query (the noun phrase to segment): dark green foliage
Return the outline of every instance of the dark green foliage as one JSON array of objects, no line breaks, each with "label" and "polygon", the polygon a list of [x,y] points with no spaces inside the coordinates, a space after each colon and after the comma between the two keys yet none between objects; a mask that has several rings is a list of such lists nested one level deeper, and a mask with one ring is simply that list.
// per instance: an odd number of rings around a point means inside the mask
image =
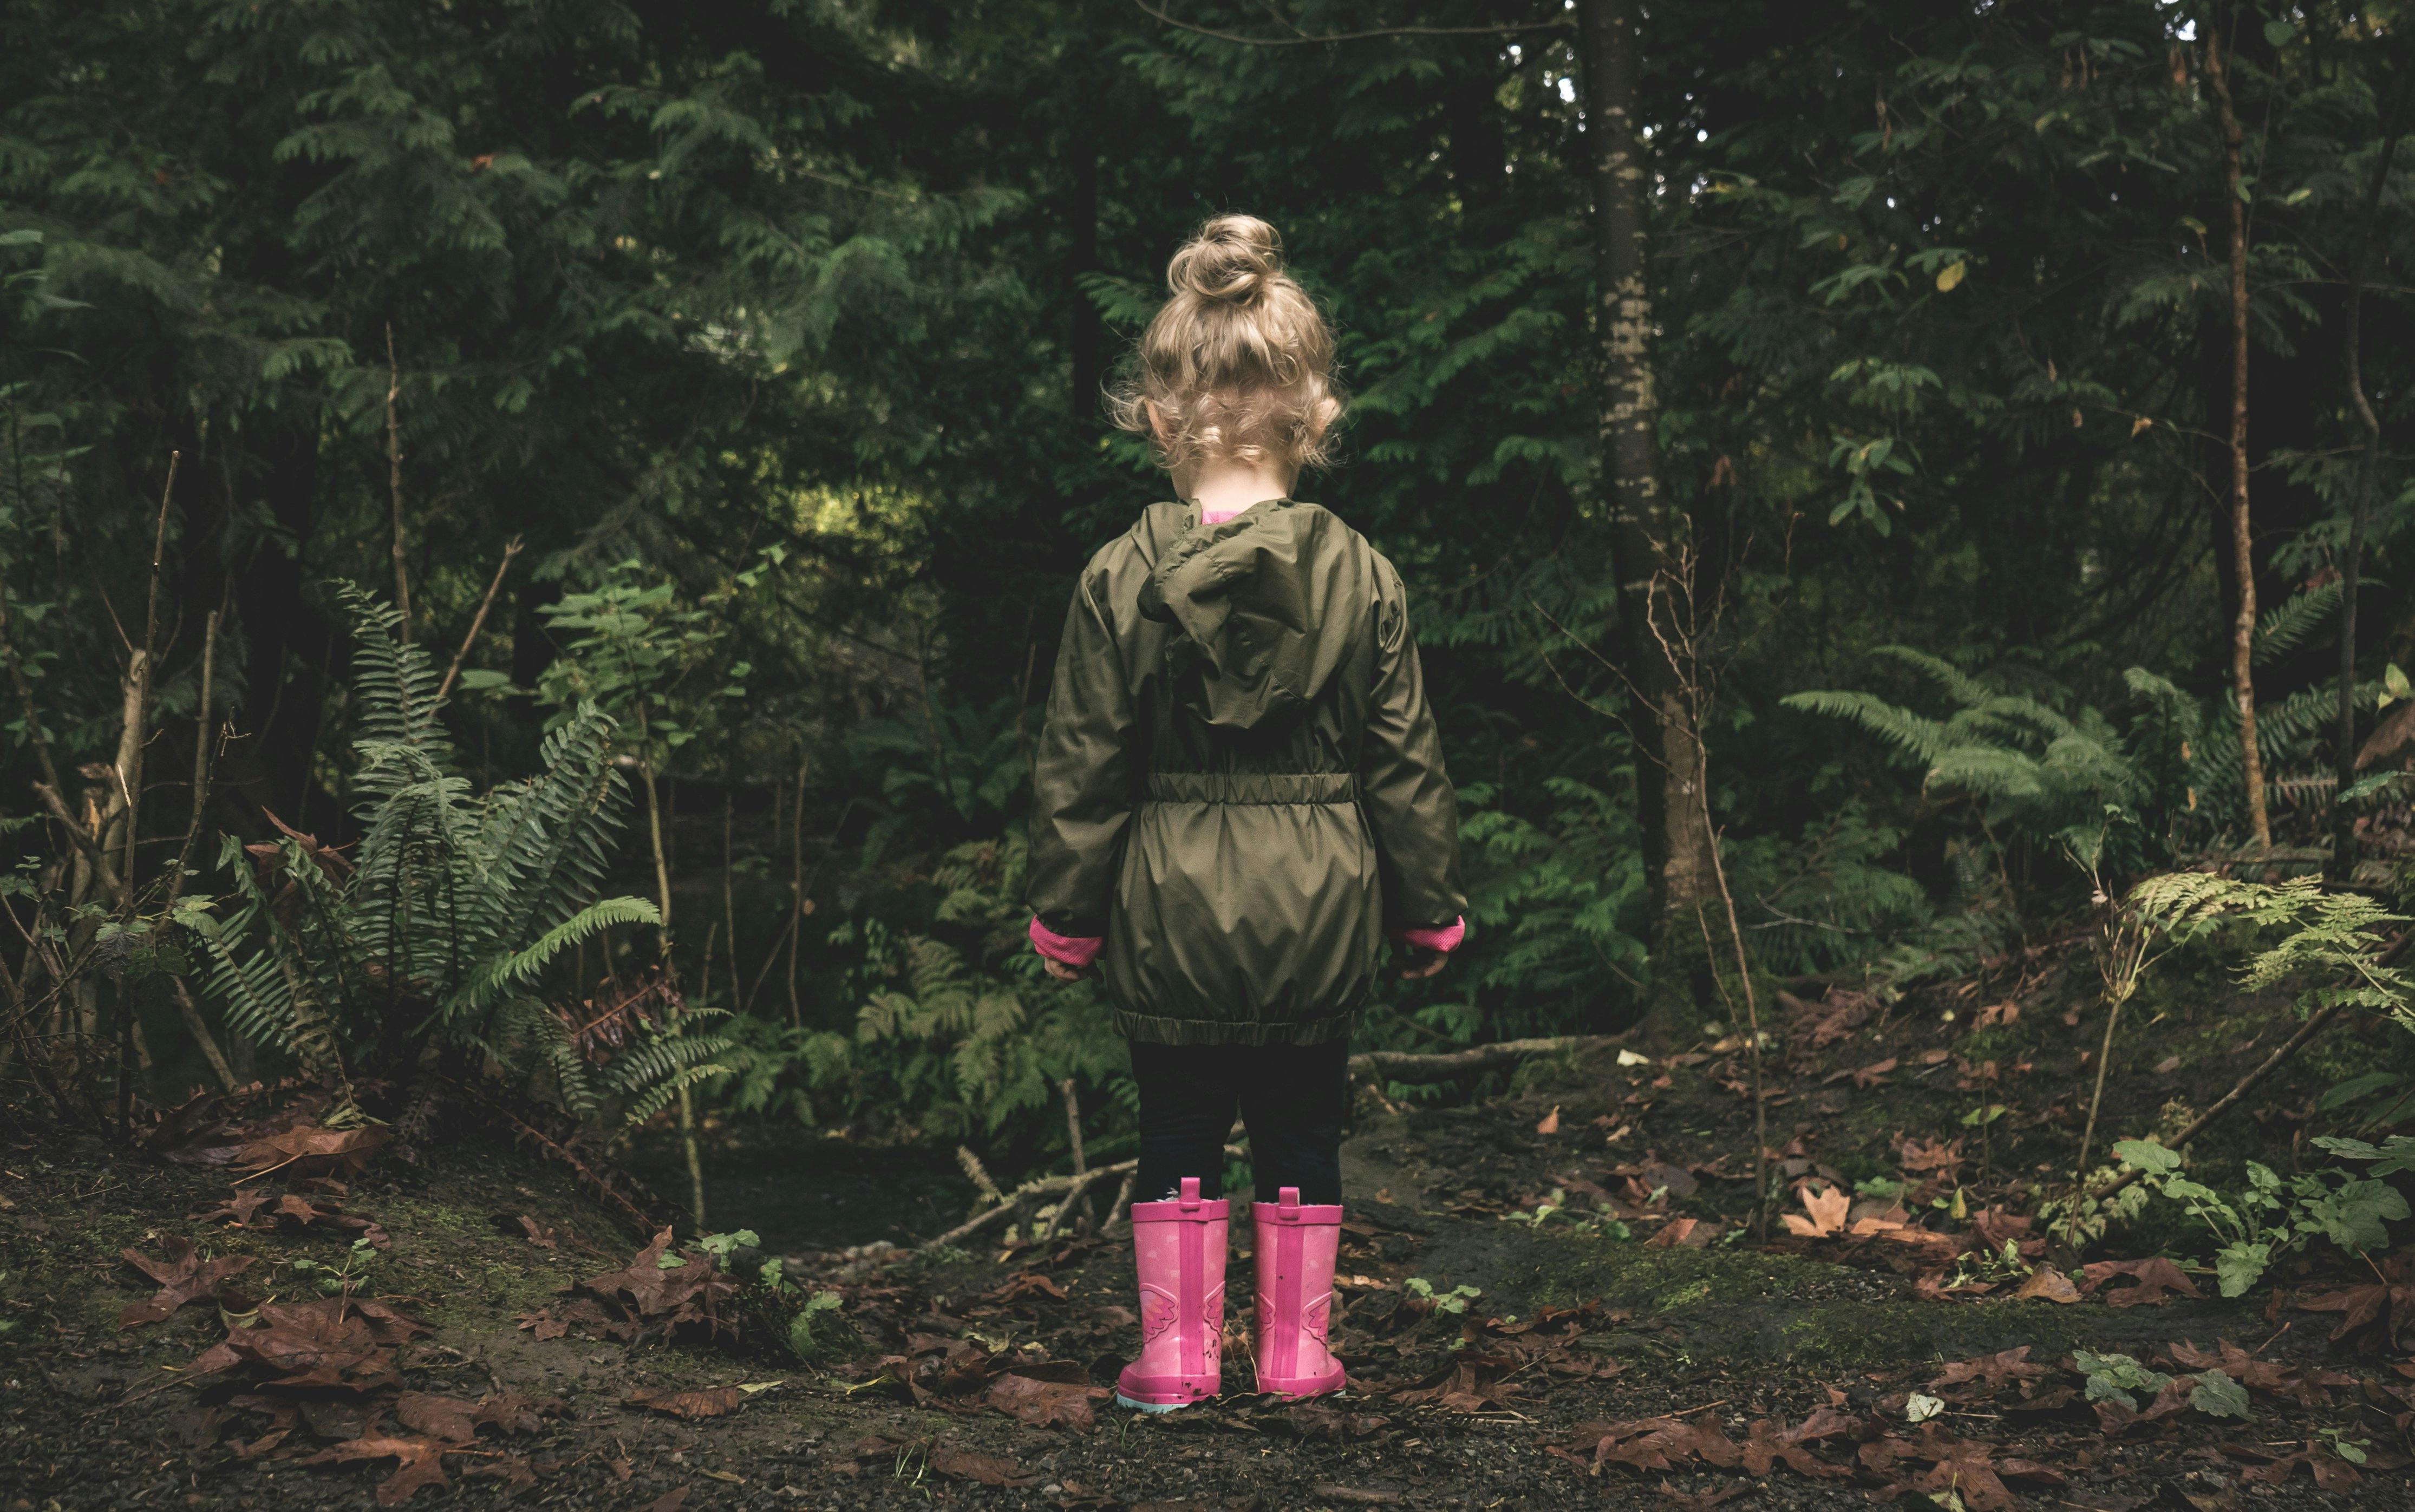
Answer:
[{"label": "dark green foliage", "polygon": [[[582,6],[27,0],[0,16],[0,565],[35,719],[0,688],[0,808],[32,815],[38,725],[69,773],[114,750],[126,620],[141,602],[166,453],[180,450],[142,865],[161,876],[184,828],[204,620],[224,609],[214,713],[229,726],[204,831],[278,847],[278,876],[215,874],[220,916],[271,931],[259,899],[366,889],[469,919],[458,959],[418,955],[425,913],[366,918],[292,997],[272,952],[219,1004],[271,1035],[316,1002],[345,1057],[403,1055],[387,983],[335,968],[397,951],[426,1020],[441,1000],[500,1050],[521,987],[472,984],[480,963],[531,951],[605,893],[652,896],[650,846],[591,838],[490,921],[436,884],[487,845],[483,805],[611,779],[580,703],[600,616],[637,612],[682,642],[618,735],[657,774],[687,996],[734,1011],[729,1105],[863,1130],[967,1131],[1048,1159],[1065,1137],[1050,1086],[1072,1076],[1095,1140],[1117,1137],[1118,1071],[1088,990],[1046,984],[1017,936],[1014,834],[1065,591],[1081,561],[1166,487],[1095,402],[1181,233],[1214,209],[1264,215],[1335,319],[1355,404],[1340,466],[1298,488],[1364,529],[1402,569],[1464,812],[1473,938],[1440,979],[1383,987],[1363,1038],[1397,1049],[1624,1023],[1652,988],[1627,692],[1608,665],[1616,581],[1599,503],[1585,135],[1560,7],[1453,2],[1429,20],[1536,29],[1260,48],[1227,43],[1106,0]],[[2239,758],[2222,658],[2234,612],[2220,495],[2228,398],[2219,137],[2203,82],[2200,17],[2152,0],[1960,7],[1706,1],[1655,8],[1643,27],[1661,442],[1710,666],[1710,802],[1758,970],[1912,979],[1991,956],[2077,900],[2077,886],[2238,841]],[[2374,248],[2363,369],[2390,436],[2415,414],[2404,274],[2415,262],[2408,152],[2362,223],[2403,18],[2325,1],[2241,27],[2232,66],[2250,135],[2259,734],[2289,838],[2322,828],[2352,424],[2341,386],[2340,280],[2361,238]],[[2361,681],[2411,663],[2407,470],[2385,446],[2362,606]],[[326,579],[392,582],[387,387],[394,406],[417,672],[349,649]],[[1363,30],[1365,6],[1195,0],[1183,20],[1252,36]],[[527,542],[447,707],[427,698],[512,537]],[[590,919],[592,952],[617,973],[651,966],[652,931]],[[270,812],[358,862],[340,885],[267,822]]]},{"label": "dark green foliage", "polygon": [[538,773],[475,795],[437,715],[436,675],[418,648],[396,642],[397,612],[344,584],[356,632],[354,784],[361,840],[349,857],[290,832],[250,851],[230,838],[222,860],[238,900],[223,916],[200,908],[183,916],[203,943],[210,993],[237,1034],[310,1058],[312,1040],[329,1040],[345,1068],[407,1074],[428,1042],[479,1053],[509,1075],[532,1080],[567,1112],[583,1118],[606,1110],[630,1121],[651,1116],[681,1084],[723,1073],[711,1058],[727,1041],[688,1029],[695,1020],[631,1019],[626,1039],[608,1059],[584,1054],[572,1019],[556,1011],[544,990],[567,951],[616,926],[653,922],[655,908],[638,898],[596,896],[626,804],[625,786],[609,763],[612,723],[585,704],[548,739]]}]

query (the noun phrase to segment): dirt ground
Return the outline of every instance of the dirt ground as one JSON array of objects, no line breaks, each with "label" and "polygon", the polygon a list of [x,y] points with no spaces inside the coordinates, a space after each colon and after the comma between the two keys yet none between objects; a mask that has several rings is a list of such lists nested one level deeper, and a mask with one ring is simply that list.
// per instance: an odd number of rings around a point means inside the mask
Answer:
[{"label": "dirt ground", "polygon": [[[1663,1043],[1533,1064],[1483,1101],[1409,1106],[1369,1090],[1344,1160],[1350,1204],[1337,1336],[1354,1387],[1327,1402],[1290,1407],[1248,1395],[1244,1318],[1235,1316],[1222,1400],[1161,1417],[1118,1412],[1103,1390],[1136,1342],[1127,1245],[1111,1234],[933,1256],[879,1248],[789,1255],[792,1283],[843,1299],[817,1319],[810,1364],[779,1348],[780,1321],[742,1295],[705,1299],[749,1332],[736,1344],[662,1325],[713,1288],[693,1245],[632,1268],[642,1241],[549,1163],[476,1141],[312,1180],[308,1161],[255,1178],[21,1131],[0,1149],[0,1508],[428,1506],[458,1503],[638,1508],[1117,1507],[1846,1507],[1905,1497],[1920,1506],[2196,1509],[2415,1505],[2404,1455],[2415,1367],[2392,1335],[2415,1324],[2415,1285],[2396,1286],[2396,1260],[2294,1267],[2234,1302],[2189,1265],[2095,1276],[2088,1264],[2152,1259],[2175,1235],[2136,1223],[2073,1255],[2026,1218],[2075,1149],[2102,1020],[2068,966],[2016,960],[1994,978],[1885,1010],[1846,995],[1775,1007],[1762,1100],[1796,1226],[1846,1232],[1750,1235],[1750,1066],[1734,1045]],[[2187,981],[2133,1006],[2098,1142],[2141,1134],[2203,1106],[2290,1031],[2284,1008]],[[2343,1028],[2258,1093],[2193,1156],[2192,1174],[2219,1186],[2246,1156],[2285,1164],[2336,1120],[2316,1107],[2324,1087],[2406,1057],[2398,1030]],[[2074,1352],[2119,1353],[2182,1383],[2216,1367],[2245,1389],[2244,1417],[2212,1415],[2185,1385],[2137,1392],[2134,1410],[2087,1400]],[[1827,1223],[1806,1197],[1889,1175],[1907,1187]],[[2056,1302],[2012,1295],[2045,1266],[2066,1278]],[[129,1250],[169,1273],[168,1291],[126,1262]],[[1988,1265],[2008,1239],[2023,1264]]]}]

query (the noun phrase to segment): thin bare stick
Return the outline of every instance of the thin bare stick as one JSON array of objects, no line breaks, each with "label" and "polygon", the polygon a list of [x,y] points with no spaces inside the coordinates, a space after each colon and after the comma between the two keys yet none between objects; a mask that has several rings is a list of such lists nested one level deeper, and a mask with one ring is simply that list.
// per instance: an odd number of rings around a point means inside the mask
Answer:
[{"label": "thin bare stick", "polygon": [[126,829],[120,879],[123,887],[122,905],[131,907],[133,890],[138,880],[137,859],[148,707],[153,677],[153,665],[158,651],[158,621],[163,576],[165,531],[182,453],[172,450],[155,528],[154,550],[150,561],[143,638],[131,653],[126,679],[127,691],[118,770],[121,801],[126,804]]},{"label": "thin bare stick", "polygon": [[511,563],[523,548],[523,542],[516,536],[507,546],[471,624],[436,691],[435,699],[442,702],[456,681],[480,635]]},{"label": "thin bare stick", "polygon": [[[2076,1164],[2077,1181],[2085,1184],[2088,1157],[2096,1125],[2117,1026],[2124,998],[2116,998],[2110,1003],[2105,1031],[2100,1047],[2089,1110]],[[2068,1238],[2076,1236],[2078,1218],[2078,1204],[2074,1203]]]},{"label": "thin bare stick", "polygon": [[2358,652],[2357,624],[2362,561],[2369,527],[2375,479],[2382,437],[2382,426],[2364,387],[2362,367],[2362,306],[2371,262],[2372,235],[2400,136],[2401,116],[2409,97],[2409,83],[2402,78],[2385,124],[2384,141],[2368,184],[2351,261],[2341,325],[2345,385],[2354,412],[2363,431],[2351,492],[2350,530],[2341,561],[2340,679],[2334,715],[2334,771],[2336,778],[2330,874],[2334,881],[2348,881],[2358,858],[2354,811],[2336,800],[2350,790],[2356,775],[2355,674]]},{"label": "thin bare stick", "polygon": [[1075,1079],[1068,1076],[1058,1085],[1064,1102],[1068,1126],[1073,1174],[1079,1175],[1086,1172],[1087,1167]]},{"label": "thin bare stick", "polygon": [[734,727],[725,737],[723,768],[724,786],[721,881],[725,931],[728,942],[730,996],[729,1002],[733,1011],[737,1010],[743,986],[740,965],[734,899],[734,815],[736,731]]},{"label": "thin bare stick", "polygon": [[[1763,1039],[1758,1018],[1757,999],[1733,897],[1724,872],[1718,831],[1713,829],[1710,851],[1715,879],[1723,901],[1746,1000],[1755,1109],[1756,1147],[1754,1157],[1756,1193],[1753,1217],[1756,1232],[1765,1230],[1769,1195],[1765,1166],[1769,1151],[1766,1123],[1766,1101],[1763,1092]],[[1709,827],[1707,758],[1701,782],[1705,825]]]},{"label": "thin bare stick", "polygon": [[195,717],[195,742],[190,816],[169,886],[167,910],[172,911],[182,890],[203,822],[211,786],[217,734],[212,716],[215,694],[215,659],[221,611],[213,609],[206,618],[200,689]]},{"label": "thin bare stick", "polygon": [[1367,1052],[1351,1056],[1347,1068],[1352,1076],[1425,1084],[1510,1065],[1532,1056],[1605,1048],[1617,1043],[1617,1036],[1565,1036],[1497,1041],[1450,1053]]},{"label": "thin bare stick", "polygon": [[[2335,1003],[2313,1014],[2298,1032],[2238,1082],[2232,1089],[2168,1142],[2173,1149],[2185,1145],[2220,1116],[2238,1103],[2248,1092],[2296,1054],[2336,1018],[2345,1005]],[[2143,1174],[2138,1168],[2127,1171],[2095,1195],[2101,1201],[2124,1189]]]},{"label": "thin bare stick", "polygon": [[411,610],[408,579],[398,424],[399,372],[392,326],[389,321],[384,329],[389,364],[389,384],[385,397],[391,520],[391,554],[399,622],[399,638],[405,645],[411,641]]},{"label": "thin bare stick", "polygon": [[[802,949],[802,923],[808,907],[802,847],[802,808],[810,765],[801,740],[795,798],[792,813],[792,907],[790,916],[786,983],[791,1025],[801,1026],[802,1012],[797,982],[798,966]],[[847,809],[843,808],[840,823],[844,824]]]},{"label": "thin bare stick", "polygon": [[1070,1197],[1100,1177],[1136,1172],[1138,1162],[1135,1159],[1096,1168],[1083,1175],[1042,1178],[1021,1184],[1012,1192],[998,1194],[992,1207],[926,1243],[921,1248],[929,1249],[951,1244],[983,1229],[1001,1217],[1015,1211],[1028,1199],[1064,1192]]},{"label": "thin bare stick", "polygon": [[171,987],[183,1023],[224,1091],[231,1093],[236,1089],[237,1082],[230,1065],[210,1029],[190,990],[182,977],[171,977]]},{"label": "thin bare stick", "polygon": [[[1079,1176],[1088,1169],[1075,1078],[1068,1077],[1061,1082],[1059,1087],[1065,1106],[1073,1173]],[[1086,1191],[1083,1196],[1086,1217],[1091,1213]],[[1073,1199],[1069,1196],[1067,1203],[1069,1206]]]},{"label": "thin bare stick", "polygon": [[34,790],[92,867],[94,878],[105,891],[114,896],[122,891],[121,883],[106,854],[94,835],[90,834],[68,808],[58,789],[46,783],[35,783]]}]

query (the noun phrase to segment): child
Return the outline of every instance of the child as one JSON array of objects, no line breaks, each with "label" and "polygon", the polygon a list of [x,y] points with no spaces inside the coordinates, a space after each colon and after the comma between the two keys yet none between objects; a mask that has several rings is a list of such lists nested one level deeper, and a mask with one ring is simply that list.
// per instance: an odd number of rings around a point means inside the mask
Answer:
[{"label": "child", "polygon": [[1124,1405],[1161,1412],[1218,1393],[1227,1203],[1221,1198],[1224,1141],[1238,1108],[1247,1126],[1255,1178],[1255,1362],[1259,1390],[1304,1398],[1344,1385],[1325,1336],[1342,1215],[1339,1159],[1351,1023],[1372,986],[1385,933],[1418,954],[1407,976],[1432,976],[1462,937],[1454,807],[1396,569],[1358,532],[1323,508],[1288,498],[1301,467],[1318,463],[1342,404],[1331,384],[1333,337],[1305,290],[1282,272],[1274,229],[1252,217],[1215,217],[1172,258],[1166,302],[1141,339],[1134,378],[1116,400],[1118,423],[1149,435],[1183,502],[1157,504],[1089,561],[1072,594],[1035,768],[1030,848],[1031,938],[1052,975],[1068,981],[1099,969],[1131,1048],[1142,1134],[1132,1218],[1145,1345],[1118,1383]]}]

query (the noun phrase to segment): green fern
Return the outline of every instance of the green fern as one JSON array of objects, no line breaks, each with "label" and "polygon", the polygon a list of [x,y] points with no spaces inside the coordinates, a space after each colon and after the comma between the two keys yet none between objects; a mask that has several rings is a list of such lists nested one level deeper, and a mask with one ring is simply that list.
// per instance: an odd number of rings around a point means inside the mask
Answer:
[{"label": "green fern", "polygon": [[1894,745],[1899,756],[1924,768],[1924,789],[1971,798],[1989,828],[2012,827],[2063,849],[2086,871],[2105,865],[2109,843],[2126,862],[2143,846],[2142,814],[2153,796],[2153,782],[2122,735],[2102,713],[2088,708],[2072,717],[2034,698],[2006,692],[1922,652],[1892,646],[1881,651],[1928,675],[1958,707],[1942,721],[1927,718],[1866,693],[1814,691],[1788,696],[1785,706],[1856,723]]},{"label": "green fern", "polygon": [[[2185,835],[2193,844],[2238,827],[2246,812],[2237,706],[2226,694],[2198,700],[2152,671],[2132,666],[2123,676],[2133,707],[2124,726],[2092,707],[2067,713],[2043,699],[2015,694],[1931,656],[1900,646],[1879,651],[1933,681],[1953,707],[1943,718],[1933,718],[1861,691],[1808,691],[1783,699],[1790,708],[1851,722],[1881,739],[1898,761],[1922,771],[1924,791],[1969,797],[1990,834],[2006,831],[2069,854],[2085,871],[2133,872],[2168,859]],[[2318,759],[2336,713],[2336,692],[2315,687],[2258,706],[2257,744],[2268,774],[2306,767]],[[2338,606],[2335,586],[2302,591],[2262,617],[2256,644],[2258,657],[2274,656],[2303,642]],[[2371,708],[2379,698],[2378,684],[2359,687],[2358,701]]]},{"label": "green fern", "polygon": [[2415,979],[2384,962],[2391,931],[2410,921],[2364,893],[2326,889],[2317,877],[2303,876],[2274,884],[2242,881],[2209,873],[2178,872],[2148,878],[2132,891],[2132,905],[2159,930],[2178,939],[2198,936],[2232,921],[2261,931],[2283,931],[2277,941],[2253,953],[2241,970],[2242,984],[2252,993],[2294,981],[2306,983],[2296,999],[2301,1015],[2328,1008],[2351,1007],[2376,1012],[2415,1031]]},{"label": "green fern", "polygon": [[289,833],[272,845],[246,847],[230,839],[220,861],[233,880],[231,906],[192,911],[188,921],[206,956],[205,988],[237,1035],[293,1054],[311,1075],[340,1081],[349,1067],[404,1074],[432,1040],[480,1052],[491,1065],[530,1081],[574,1115],[616,1106],[627,1119],[646,1117],[680,1086],[727,1071],[714,1058],[729,1041],[695,1031],[705,1011],[682,1012],[599,1067],[578,1050],[541,992],[554,966],[580,943],[614,927],[654,923],[655,906],[638,897],[596,897],[629,800],[610,758],[613,723],[590,704],[574,709],[545,742],[540,772],[480,795],[462,775],[434,693],[439,679],[422,649],[397,640],[395,611],[349,583],[337,585],[355,631],[355,789],[362,837],[348,859]]},{"label": "green fern", "polygon": [[2252,664],[2261,665],[2298,647],[2338,610],[2344,599],[2344,587],[2336,577],[2330,581],[2300,591],[2260,615],[2250,640]]},{"label": "green fern", "polygon": [[937,919],[970,932],[970,946],[926,935],[867,938],[880,985],[867,992],[858,1011],[854,1052],[832,1063],[852,1076],[877,1065],[895,1081],[902,1102],[932,1108],[936,1131],[997,1131],[1010,1120],[1052,1106],[1065,1078],[1108,1085],[1127,1075],[1119,1040],[1109,1031],[1104,1007],[1092,986],[1065,987],[1043,979],[1020,937],[1025,847],[1020,836],[961,846],[948,853],[932,876],[943,898]]}]

